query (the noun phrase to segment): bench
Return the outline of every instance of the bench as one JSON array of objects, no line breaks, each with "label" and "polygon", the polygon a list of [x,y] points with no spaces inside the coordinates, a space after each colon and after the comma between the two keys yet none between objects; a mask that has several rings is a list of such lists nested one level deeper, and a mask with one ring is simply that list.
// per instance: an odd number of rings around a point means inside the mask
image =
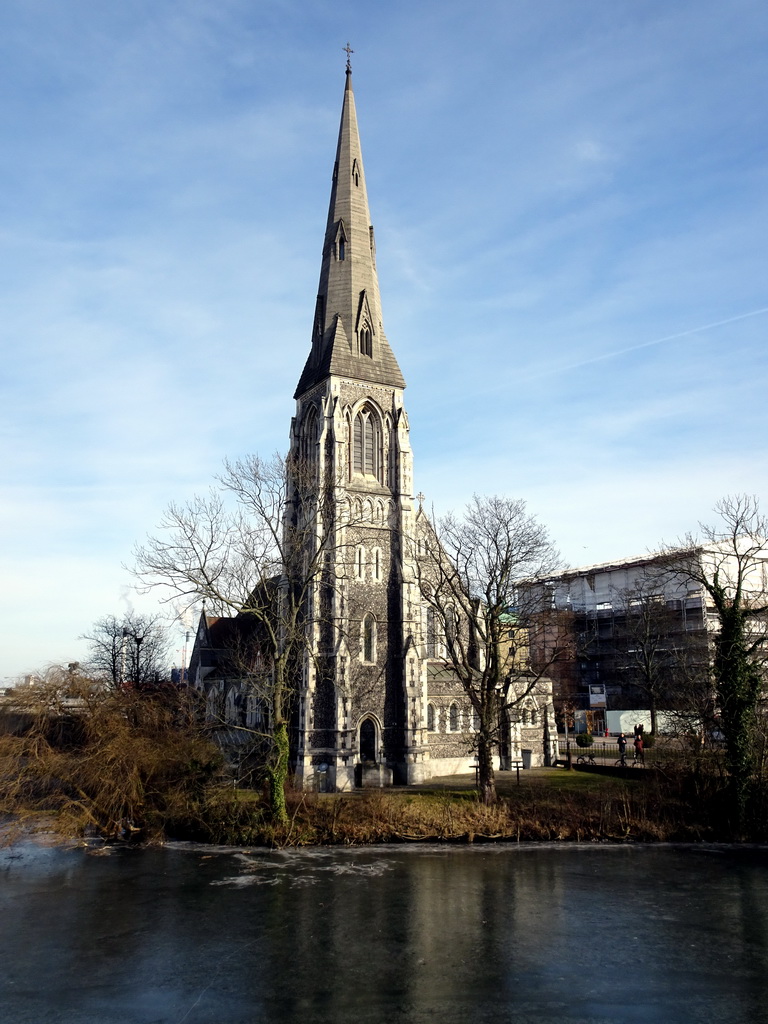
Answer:
[{"label": "bench", "polygon": [[[516,775],[517,785],[520,786],[520,771],[524,763],[521,757],[520,759],[509,759],[508,770],[516,770]],[[470,767],[474,769],[475,775],[475,785],[477,788],[479,781],[479,765],[476,757],[470,766]]]}]

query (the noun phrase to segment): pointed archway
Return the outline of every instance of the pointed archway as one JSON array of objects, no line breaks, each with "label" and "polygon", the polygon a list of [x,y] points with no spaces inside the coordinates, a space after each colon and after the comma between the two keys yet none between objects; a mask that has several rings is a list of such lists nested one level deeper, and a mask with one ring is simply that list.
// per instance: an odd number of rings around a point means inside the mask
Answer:
[{"label": "pointed archway", "polygon": [[376,725],[372,718],[367,717],[360,723],[359,740],[360,761],[363,763],[376,763],[378,759],[377,754],[377,732]]}]

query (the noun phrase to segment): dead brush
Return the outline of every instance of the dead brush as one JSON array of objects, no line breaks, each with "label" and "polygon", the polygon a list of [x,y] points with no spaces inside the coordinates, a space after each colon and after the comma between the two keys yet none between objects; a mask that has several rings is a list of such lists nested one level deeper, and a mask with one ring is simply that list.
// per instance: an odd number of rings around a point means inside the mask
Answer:
[{"label": "dead brush", "polygon": [[2,810],[15,815],[54,811],[56,827],[67,835],[97,834],[106,837],[157,839],[165,835],[168,822],[180,816],[192,820],[199,816],[202,793],[222,761],[216,748],[191,727],[184,727],[177,694],[143,694],[99,689],[93,681],[78,677],[68,680],[66,693],[63,697],[60,682],[50,688],[42,687],[16,701],[12,720],[0,714],[0,766]]}]

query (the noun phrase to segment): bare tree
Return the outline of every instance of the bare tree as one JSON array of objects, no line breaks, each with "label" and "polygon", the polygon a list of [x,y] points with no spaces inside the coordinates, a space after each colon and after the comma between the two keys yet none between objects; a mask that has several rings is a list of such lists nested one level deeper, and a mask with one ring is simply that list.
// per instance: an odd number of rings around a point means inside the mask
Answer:
[{"label": "bare tree", "polygon": [[668,730],[689,738],[697,752],[716,741],[720,726],[710,661],[709,637],[703,631],[689,634],[685,642],[675,647],[672,657],[665,715]]},{"label": "bare tree", "polygon": [[170,644],[167,629],[162,616],[158,614],[141,614],[131,611],[120,617],[109,615],[95,622],[88,633],[81,635],[89,644],[87,670],[97,677],[106,681],[114,688],[130,685],[143,688],[168,678],[168,656]]},{"label": "bare tree", "polygon": [[507,498],[474,496],[461,516],[449,515],[429,527],[416,544],[420,592],[443,640],[447,662],[466,693],[475,712],[479,787],[482,800],[488,805],[496,800],[493,755],[498,744],[501,717],[535,691],[559,647],[551,628],[548,643],[536,645],[547,654],[534,665],[529,656],[532,631],[545,628],[549,622],[545,588],[536,585],[560,569],[560,557],[550,541],[545,527],[528,514],[524,502]]},{"label": "bare tree", "polygon": [[242,673],[267,701],[271,752],[266,766],[273,817],[281,823],[287,820],[284,789],[289,767],[289,722],[293,684],[305,653],[309,651],[324,588],[334,584],[326,578],[337,535],[333,497],[317,485],[317,466],[275,456],[268,462],[255,455],[225,465],[218,488],[185,504],[170,504],[160,525],[160,533],[135,550],[135,574],[146,588],[162,587],[168,592],[168,600],[181,597],[191,605],[204,598],[215,614],[233,614],[251,623],[247,672],[242,663],[243,650],[237,653]]},{"label": "bare tree", "polygon": [[712,526],[700,524],[700,536],[687,535],[681,547],[667,547],[666,552],[674,557],[673,574],[694,581],[702,588],[717,625],[712,641],[712,675],[726,748],[727,766],[731,780],[738,825],[743,827],[750,783],[756,764],[756,714],[765,683],[766,645],[768,638],[768,600],[766,589],[768,520],[761,514],[757,499],[749,494],[724,497],[714,506],[720,522]]},{"label": "bare tree", "polygon": [[701,743],[712,733],[713,690],[711,681],[705,607],[688,608],[686,599],[678,597],[668,599],[663,590],[663,576],[649,569],[649,575],[637,581],[634,587],[622,593],[619,606],[622,613],[616,624],[615,641],[619,646],[614,665],[623,669],[628,682],[644,699],[650,712],[652,734],[658,732],[658,712],[663,709],[668,719],[676,719],[686,733],[697,732]]},{"label": "bare tree", "polygon": [[[684,665],[687,673],[692,666],[693,647],[701,653],[701,643],[696,644],[680,601],[668,601],[658,577],[652,573],[638,579],[631,588],[618,592],[612,604],[610,637],[601,638],[599,627],[592,629],[585,653],[599,652],[604,665],[604,671],[620,682],[624,691],[640,698],[640,706],[649,708],[653,735],[658,732],[658,711],[674,706],[676,678]],[[696,638],[699,642],[704,625],[700,619],[696,624],[700,630]]]}]

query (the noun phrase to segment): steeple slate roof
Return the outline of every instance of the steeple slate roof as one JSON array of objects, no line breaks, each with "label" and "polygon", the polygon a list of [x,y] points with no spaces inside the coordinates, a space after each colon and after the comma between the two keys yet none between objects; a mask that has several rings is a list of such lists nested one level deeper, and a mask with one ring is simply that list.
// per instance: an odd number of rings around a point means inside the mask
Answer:
[{"label": "steeple slate roof", "polygon": [[296,398],[331,375],[339,376],[387,386],[406,387],[401,371],[384,333],[376,265],[373,229],[371,225],[351,75],[348,68],[324,244],[311,351],[295,393]]}]

